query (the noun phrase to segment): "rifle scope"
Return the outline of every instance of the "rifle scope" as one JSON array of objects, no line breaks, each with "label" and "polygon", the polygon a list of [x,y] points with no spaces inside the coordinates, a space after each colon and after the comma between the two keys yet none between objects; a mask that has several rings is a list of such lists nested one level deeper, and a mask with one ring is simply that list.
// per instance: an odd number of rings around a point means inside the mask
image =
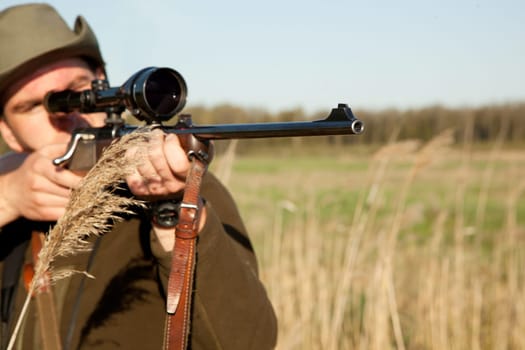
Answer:
[{"label": "rifle scope", "polygon": [[110,87],[106,80],[93,80],[91,90],[77,91],[67,90],[48,93],[44,99],[44,106],[51,113],[61,112],[65,113],[76,112],[84,113],[105,112],[121,112],[126,108],[138,119],[151,123],[167,121],[183,109],[186,102],[187,92],[187,87],[182,75],[173,69],[169,68],[147,67],[134,74],[121,87]]}]

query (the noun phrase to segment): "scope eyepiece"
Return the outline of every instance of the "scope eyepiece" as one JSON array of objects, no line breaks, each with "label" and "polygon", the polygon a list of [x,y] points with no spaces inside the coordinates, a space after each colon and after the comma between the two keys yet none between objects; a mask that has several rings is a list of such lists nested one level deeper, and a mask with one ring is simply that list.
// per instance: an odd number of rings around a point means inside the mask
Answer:
[{"label": "scope eyepiece", "polygon": [[104,112],[111,108],[126,108],[136,117],[149,123],[162,122],[170,119],[184,108],[187,95],[187,87],[184,79],[180,73],[170,68],[149,67],[141,70],[130,77],[122,86],[112,88],[99,80],[92,81],[92,89],[79,92],[70,90],[48,93],[44,99],[44,105],[47,110],[53,113],[60,112],[66,113],[76,111],[84,113]]}]

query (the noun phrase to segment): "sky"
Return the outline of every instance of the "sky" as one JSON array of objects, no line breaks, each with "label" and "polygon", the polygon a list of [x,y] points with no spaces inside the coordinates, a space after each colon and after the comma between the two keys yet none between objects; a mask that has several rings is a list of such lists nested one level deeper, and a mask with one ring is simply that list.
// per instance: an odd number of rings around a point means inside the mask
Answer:
[{"label": "sky", "polygon": [[[267,0],[261,1],[237,0],[94,0],[88,1],[50,0],[50,4],[57,8],[68,24],[72,25],[77,15],[83,15],[96,33],[106,61],[111,86],[119,86],[134,73],[144,67],[154,66],[174,68],[184,76],[188,86],[188,106],[204,105],[211,107],[225,102],[247,108],[260,108],[275,112],[300,108],[309,113],[327,111],[341,103],[347,103],[354,109],[380,110],[389,108],[408,109],[437,105],[452,107],[475,107],[525,101],[525,1],[521,0],[368,0]],[[26,1],[0,0],[1,9]]]}]

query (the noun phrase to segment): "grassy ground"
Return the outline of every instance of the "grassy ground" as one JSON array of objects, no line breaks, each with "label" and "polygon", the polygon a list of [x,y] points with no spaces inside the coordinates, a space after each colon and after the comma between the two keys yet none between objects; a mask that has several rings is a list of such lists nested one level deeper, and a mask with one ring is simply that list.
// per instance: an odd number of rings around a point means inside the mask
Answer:
[{"label": "grassy ground", "polygon": [[314,152],[265,153],[237,156],[234,150],[217,159],[213,168],[227,183],[238,203],[254,240],[261,265],[261,274],[277,312],[280,324],[279,349],[525,349],[525,255],[525,150],[503,151],[498,142],[483,150],[473,150],[470,144],[452,145],[451,135],[446,132],[425,144],[415,141],[395,142],[374,151],[352,153],[352,147],[335,146]]}]

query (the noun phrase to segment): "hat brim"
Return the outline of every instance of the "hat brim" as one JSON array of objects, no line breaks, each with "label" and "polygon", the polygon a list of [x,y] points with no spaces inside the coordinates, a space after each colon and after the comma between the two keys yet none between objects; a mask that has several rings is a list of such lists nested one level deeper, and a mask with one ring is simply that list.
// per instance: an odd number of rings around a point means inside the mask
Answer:
[{"label": "hat brim", "polygon": [[94,33],[84,18],[80,15],[76,20],[74,30],[76,34],[73,39],[47,51],[38,53],[34,53],[25,61],[7,69],[3,72],[0,72],[0,102],[3,104],[9,98],[8,93],[9,87],[28,76],[38,69],[44,66],[58,61],[64,59],[76,57],[83,58],[92,65],[104,69],[105,63],[101,55],[96,37]]}]

